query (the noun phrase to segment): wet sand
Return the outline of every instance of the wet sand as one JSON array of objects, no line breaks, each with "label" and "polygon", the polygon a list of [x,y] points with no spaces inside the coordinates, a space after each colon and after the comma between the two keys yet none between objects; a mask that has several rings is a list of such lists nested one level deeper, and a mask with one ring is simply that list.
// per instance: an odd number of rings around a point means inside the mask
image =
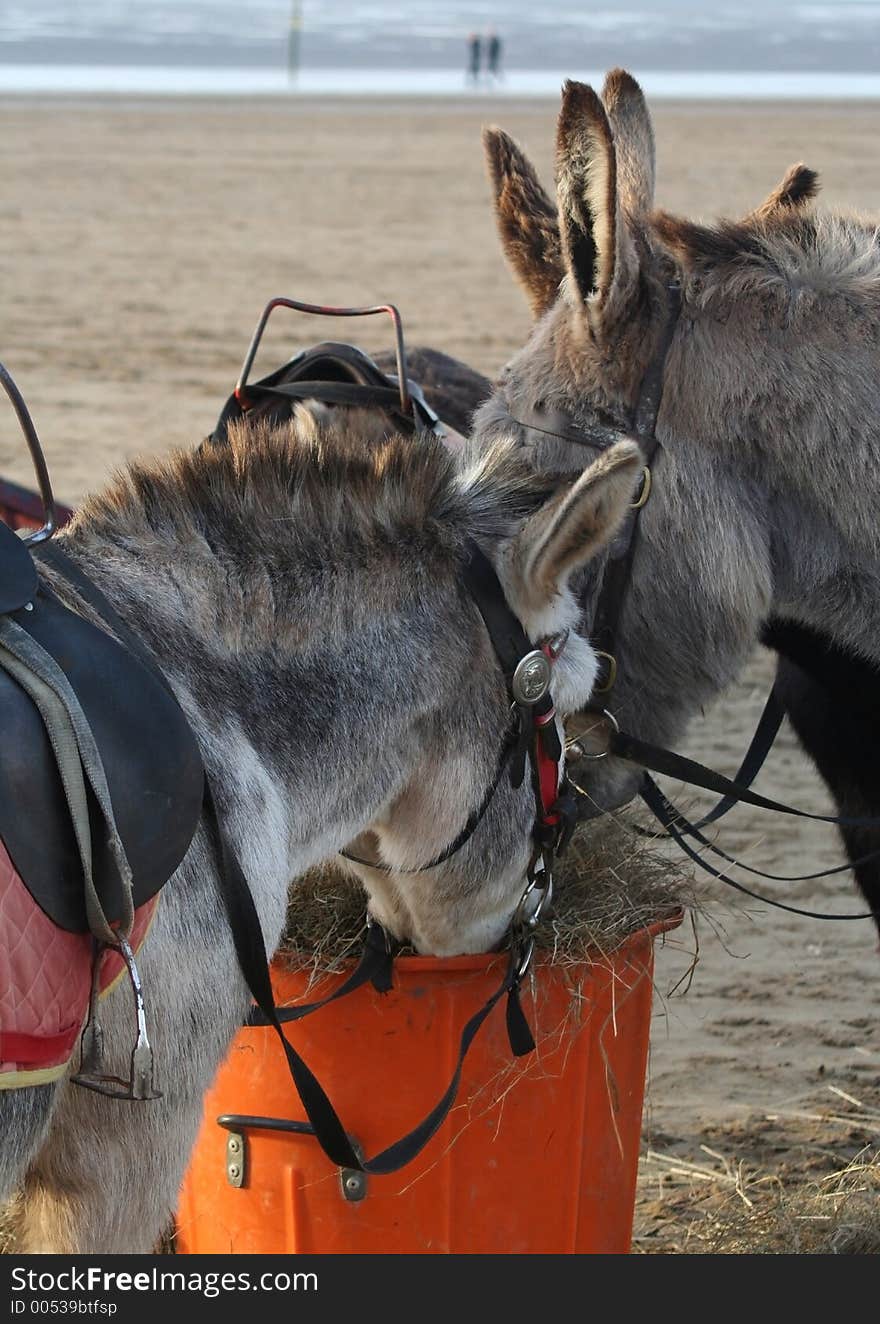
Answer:
[{"label": "wet sand", "polygon": [[[260,308],[275,293],[321,303],[396,302],[412,343],[433,343],[492,375],[528,334],[528,314],[496,244],[479,143],[480,125],[497,119],[526,146],[549,182],[556,106],[472,103],[214,103],[9,100],[0,105],[3,188],[0,211],[3,328],[0,355],[25,394],[43,439],[58,496],[74,504],[126,457],[196,440],[208,432],[233,385]],[[660,951],[645,1141],[670,1152],[694,1154],[704,1128],[735,1123],[742,1158],[749,1148],[749,1119],[847,1107],[835,1089],[877,1110],[880,1051],[876,1011],[880,960],[872,924],[824,924],[775,912],[709,884],[697,920],[669,938]],[[701,216],[742,213],[755,205],[795,160],[821,171],[824,202],[880,211],[880,105],[709,105],[660,103],[656,108],[659,205]],[[798,874],[840,862],[834,831],[740,809],[724,821],[723,843],[766,870]],[[737,686],[695,726],[683,748],[731,774],[747,744],[773,669],[760,655]],[[385,326],[319,323],[279,311],[260,362],[272,368],[296,348],[323,338],[352,339],[370,349],[391,343]],[[786,734],[757,788],[821,811],[828,803],[814,772]],[[860,909],[847,874],[825,882],[790,885],[784,896],[807,908]],[[9,412],[0,414],[0,474],[31,484],[30,470]],[[686,992],[679,981],[697,951],[699,959]]]}]

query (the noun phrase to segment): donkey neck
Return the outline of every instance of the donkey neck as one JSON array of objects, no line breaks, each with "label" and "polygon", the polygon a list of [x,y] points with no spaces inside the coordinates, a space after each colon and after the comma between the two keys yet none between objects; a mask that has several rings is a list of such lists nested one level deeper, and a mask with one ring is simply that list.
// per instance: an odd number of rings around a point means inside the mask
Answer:
[{"label": "donkey neck", "polygon": [[[177,695],[200,742],[219,808],[250,880],[258,880],[268,912],[260,906],[269,936],[281,921],[289,881],[334,853],[381,817],[429,759],[443,766],[457,749],[459,795],[473,782],[475,797],[491,777],[506,718],[504,693],[474,612],[468,611],[450,573],[438,580],[435,568],[411,559],[395,571],[380,563],[358,573],[325,551],[319,573],[311,549],[293,548],[278,558],[259,599],[252,585],[251,547],[214,549],[206,564],[188,563],[188,548],[171,540],[160,548],[125,548],[85,528],[74,528],[65,546],[149,647]],[[429,851],[432,831],[454,838],[456,825],[434,822],[425,828]],[[223,566],[223,586],[215,582],[218,564]]]},{"label": "donkey neck", "polygon": [[668,366],[661,430],[665,451],[680,455],[679,480],[689,486],[694,502],[717,499],[719,484],[739,507],[741,516],[764,528],[762,539],[770,550],[773,592],[770,610],[824,630],[842,642],[877,657],[880,604],[874,581],[880,569],[880,533],[874,509],[880,447],[880,387],[877,380],[877,325],[863,308],[841,310],[839,295],[786,287],[761,300],[757,295],[699,306],[691,290]]}]

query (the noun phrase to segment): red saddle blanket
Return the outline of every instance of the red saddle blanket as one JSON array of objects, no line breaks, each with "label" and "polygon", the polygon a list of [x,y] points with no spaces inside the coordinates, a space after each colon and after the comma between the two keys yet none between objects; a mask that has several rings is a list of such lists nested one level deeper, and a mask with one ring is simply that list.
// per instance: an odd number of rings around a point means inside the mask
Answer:
[{"label": "red saddle blanket", "polygon": [[[91,980],[92,940],[90,934],[76,934],[59,929],[38,906],[18,874],[2,841],[0,841],[0,1090],[49,1083],[63,1076],[73,1055],[87,1014]],[[136,951],[144,939],[158,900],[157,894],[136,911],[129,945]],[[102,957],[100,987],[104,993],[125,970],[119,955],[107,950]]]}]

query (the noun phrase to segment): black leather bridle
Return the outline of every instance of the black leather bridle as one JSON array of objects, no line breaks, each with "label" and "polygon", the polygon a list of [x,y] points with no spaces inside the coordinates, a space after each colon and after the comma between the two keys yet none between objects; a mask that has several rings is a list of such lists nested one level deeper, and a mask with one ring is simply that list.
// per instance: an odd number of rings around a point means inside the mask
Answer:
[{"label": "black leather bridle", "polygon": [[[493,776],[479,803],[451,843],[427,863],[406,872],[424,873],[451,859],[466,844],[485,815],[507,771],[514,789],[522,785],[528,763],[536,802],[532,832],[536,858],[545,854],[544,876],[549,880],[550,859],[565,848],[574,826],[573,803],[566,784],[559,774],[563,753],[550,686],[553,666],[563,650],[567,633],[560,639],[549,639],[533,643],[509,605],[493,565],[477,545],[472,542],[461,579],[481,617],[505,681],[510,716]],[[397,871],[390,867],[344,850],[339,853],[348,860],[387,874]]]},{"label": "black leather bridle", "polygon": [[641,487],[628,519],[611,549],[599,592],[591,633],[591,644],[605,665],[604,675],[593,691],[605,698],[613,690],[617,675],[616,651],[619,626],[638,542],[640,514],[650,496],[652,484],[652,468],[660,445],[656,430],[662,398],[666,362],[679,320],[681,305],[681,287],[674,282],[668,286],[666,314],[660,340],[641,382],[631,420],[619,427],[595,422],[585,424],[575,420],[564,411],[537,406],[520,417],[510,415],[511,421],[521,426],[601,453],[622,440],[631,438],[639,445],[645,464]]},{"label": "black leather bridle", "polygon": [[[718,820],[739,803],[843,826],[879,826],[880,819],[814,815],[756,794],[750,788],[773,745],[786,713],[775,688],[771,690],[754,736],[734,780],[726,778],[694,761],[623,732],[606,704],[617,680],[617,646],[619,627],[638,543],[639,516],[652,491],[653,467],[661,444],[655,432],[663,395],[665,365],[681,312],[681,290],[677,282],[668,285],[666,317],[659,344],[642,380],[631,422],[615,426],[595,422],[583,424],[564,412],[536,408],[510,420],[524,428],[601,452],[625,438],[637,440],[646,462],[641,490],[634,504],[627,525],[613,547],[599,590],[591,637],[595,650],[606,664],[605,674],[593,694],[599,697],[582,711],[606,723],[606,743],[599,754],[587,753],[577,739],[569,742],[570,762],[613,756],[643,768],[638,794],[660,825],[659,830],[633,829],[646,835],[671,837],[686,855],[713,877],[747,895],[779,909],[823,920],[877,919],[873,912],[830,914],[810,911],[760,895],[713,866],[692,846],[691,841],[730,864],[772,881],[799,882],[822,878],[880,857],[879,849],[837,868],[799,876],[780,876],[754,869],[729,855],[703,835],[702,829]],[[653,771],[671,776],[691,786],[714,791],[721,798],[696,824],[672,803],[649,774]],[[595,818],[598,809],[573,776],[567,776],[568,789],[580,797],[580,818]]]}]

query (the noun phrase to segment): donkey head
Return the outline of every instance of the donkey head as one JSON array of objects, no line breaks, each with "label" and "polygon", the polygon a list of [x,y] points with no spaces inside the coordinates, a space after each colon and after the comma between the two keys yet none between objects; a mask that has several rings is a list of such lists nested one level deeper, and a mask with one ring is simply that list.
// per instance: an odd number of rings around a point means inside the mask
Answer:
[{"label": "donkey head", "polygon": [[[654,140],[650,118],[640,88],[629,75],[619,69],[608,75],[601,98],[588,86],[568,81],[564,88],[556,141],[557,201],[551,203],[523,152],[501,129],[486,130],[484,140],[503,248],[516,277],[524,287],[536,320],[529,340],[504,369],[493,395],[476,415],[472,445],[477,451],[496,434],[513,434],[538,472],[569,473],[588,463],[596,451],[562,438],[586,429],[632,434],[640,385],[662,339],[668,315],[668,284],[673,272],[671,261],[652,242],[648,220],[654,197]],[[601,555],[586,566],[576,585],[588,635],[607,559]]]},{"label": "donkey head", "polygon": [[[476,414],[470,446],[477,452],[496,434],[513,435],[538,472],[560,474],[579,470],[596,452],[572,441],[572,435],[632,434],[642,380],[659,356],[670,317],[670,285],[683,282],[686,308],[665,363],[665,387],[655,432],[664,446],[661,474],[640,521],[640,548],[626,593],[621,628],[621,667],[612,705],[627,727],[647,739],[665,743],[678,735],[690,715],[729,681],[753,645],[767,597],[763,580],[744,586],[729,571],[730,561],[764,563],[748,542],[745,516],[730,513],[737,486],[706,477],[722,463],[715,452],[718,418],[706,425],[693,401],[713,391],[718,369],[695,376],[692,349],[692,307],[700,297],[681,247],[709,243],[716,234],[654,211],[654,141],[650,117],[640,88],[628,73],[615,69],[606,79],[601,98],[587,85],[565,84],[556,139],[556,200],[551,202],[519,147],[500,129],[487,130],[484,139],[502,244],[509,263],[528,296],[536,320],[529,339],[503,371],[492,396]],[[815,173],[797,165],[739,229],[761,231],[792,223],[816,190]],[[582,769],[594,810],[624,803],[635,791],[640,773],[612,758]],[[593,636],[596,608],[607,562],[605,555],[592,559],[574,586],[584,612],[582,630]],[[713,620],[692,599],[696,572],[713,587]],[[727,542],[714,535],[724,526]]]},{"label": "donkey head", "polygon": [[[487,629],[459,582],[453,590],[457,607],[425,667],[435,677],[435,703],[417,724],[411,769],[399,793],[349,850],[358,860],[351,865],[369,893],[371,913],[392,933],[426,953],[441,956],[490,950],[502,939],[526,887],[537,805],[530,772],[516,786],[501,755],[511,731],[510,701]],[[576,628],[582,612],[569,584],[617,531],[642,468],[639,448],[626,440],[613,447],[579,475],[556,484],[527,470],[511,446],[493,446],[457,479],[466,500],[486,513],[491,487],[513,474],[529,512],[497,537],[478,536],[478,543],[493,565],[507,603],[531,641],[547,641],[554,658],[551,691],[559,720],[588,702],[598,670],[594,652]],[[438,864],[424,867],[451,845],[478,806],[485,809],[466,841]],[[380,868],[370,867],[365,858],[383,861]]]}]

